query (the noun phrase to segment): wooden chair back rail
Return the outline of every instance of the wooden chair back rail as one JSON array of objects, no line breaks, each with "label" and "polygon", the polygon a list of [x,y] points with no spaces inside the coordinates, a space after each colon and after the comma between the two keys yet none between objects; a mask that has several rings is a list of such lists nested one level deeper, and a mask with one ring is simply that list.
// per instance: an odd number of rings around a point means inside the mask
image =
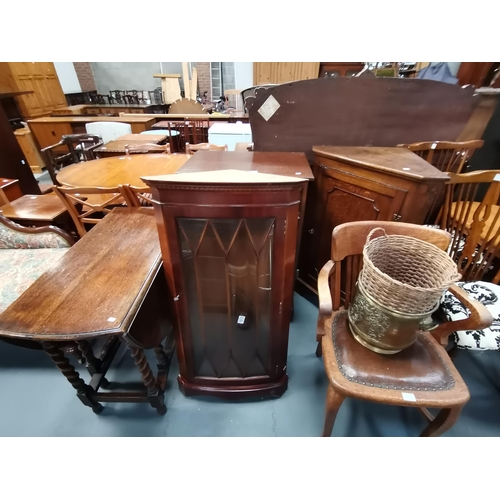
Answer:
[{"label": "wooden chair back rail", "polygon": [[[480,171],[463,174],[450,174],[450,180],[447,184],[443,206],[437,220],[438,225],[452,234],[452,241],[448,251],[449,255],[455,260],[464,280],[469,281],[481,280],[490,269],[495,259],[500,257],[500,181],[495,179],[500,177],[500,170],[496,171]],[[500,268],[492,281],[498,283],[500,276]],[[486,188],[486,192],[480,201],[480,188]]]},{"label": "wooden chair back rail", "polygon": [[[78,163],[82,161],[87,161],[95,159],[94,150],[104,144],[99,136],[91,134],[70,134],[64,135],[58,143],[42,149],[41,152],[44,158],[49,174],[54,185],[60,185],[56,176],[57,171],[64,165]],[[79,150],[76,146],[80,146]]]},{"label": "wooden chair back rail", "polygon": [[129,207],[137,207],[152,206],[151,191],[149,187],[137,187],[129,185],[123,185],[122,190],[124,197]]},{"label": "wooden chair back rail", "polygon": [[484,141],[480,140],[472,140],[474,141],[458,142],[439,141],[431,142],[424,142],[409,144],[402,144],[398,146],[406,147],[418,155],[443,172],[461,173],[464,166],[471,157],[475,150],[483,146]]},{"label": "wooden chair back rail", "polygon": [[332,232],[332,249],[331,258],[335,265],[331,278],[332,301],[334,310],[338,310],[341,306],[348,307],[350,303],[358,276],[363,266],[363,258],[362,253],[366,240],[367,235],[372,228],[382,227],[388,235],[393,234],[411,236],[432,243],[444,251],[450,246],[451,235],[445,231],[406,223],[398,223],[383,221],[360,221],[338,225]]},{"label": "wooden chair back rail", "polygon": [[[96,225],[101,219],[89,217],[92,215],[99,214],[107,215],[111,210],[117,206],[134,206],[129,203],[129,196],[125,186],[121,185],[113,188],[81,187],[69,188],[71,187],[54,186],[53,189],[65,205],[75,225],[80,237],[83,237],[87,232],[86,224]],[[82,206],[81,211],[76,207]]]},{"label": "wooden chair back rail", "polygon": [[193,145],[208,141],[208,137],[209,119],[205,120],[193,120],[189,121],[189,125],[191,125],[190,131],[192,140],[188,140],[186,141]]},{"label": "wooden chair back rail", "polygon": [[[169,140],[170,148],[172,152],[186,152],[186,143],[193,145],[206,142],[208,141],[208,136],[209,120],[187,120],[187,119],[182,122],[168,122]],[[178,135],[173,135],[171,132],[178,133]]]}]

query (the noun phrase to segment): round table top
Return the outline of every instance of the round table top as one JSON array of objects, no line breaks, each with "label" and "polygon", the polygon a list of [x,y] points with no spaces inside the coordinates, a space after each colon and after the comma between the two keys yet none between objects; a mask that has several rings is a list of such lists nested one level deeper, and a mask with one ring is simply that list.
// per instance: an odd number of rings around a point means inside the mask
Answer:
[{"label": "round table top", "polygon": [[60,170],[56,178],[63,186],[77,187],[115,187],[121,184],[127,184],[138,187],[146,187],[139,177],[153,175],[174,174],[191,156],[184,154],[135,154],[128,156],[114,156],[71,165]]}]

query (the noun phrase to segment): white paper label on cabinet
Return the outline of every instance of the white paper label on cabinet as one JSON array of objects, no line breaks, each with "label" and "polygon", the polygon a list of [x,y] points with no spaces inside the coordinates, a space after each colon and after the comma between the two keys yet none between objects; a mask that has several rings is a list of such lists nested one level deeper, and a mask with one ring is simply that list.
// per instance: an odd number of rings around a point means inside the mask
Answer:
[{"label": "white paper label on cabinet", "polygon": [[280,106],[279,102],[271,95],[266,100],[258,110],[259,114],[267,121],[272,117]]},{"label": "white paper label on cabinet", "polygon": [[412,393],[405,393],[403,392],[402,394],[403,400],[411,402],[416,402],[416,398],[414,394]]},{"label": "white paper label on cabinet", "polygon": [[237,324],[242,325],[245,323],[245,316],[241,315],[240,314],[237,320]]}]

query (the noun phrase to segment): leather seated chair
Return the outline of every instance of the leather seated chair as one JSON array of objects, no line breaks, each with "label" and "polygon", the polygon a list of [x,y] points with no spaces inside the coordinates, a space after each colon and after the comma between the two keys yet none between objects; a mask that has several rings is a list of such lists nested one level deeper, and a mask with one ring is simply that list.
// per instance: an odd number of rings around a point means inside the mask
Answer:
[{"label": "leather seated chair", "polygon": [[[449,290],[471,312],[467,318],[439,325],[430,332],[423,333],[413,345],[396,354],[388,355],[379,354],[368,349],[355,340],[350,331],[347,318],[347,312],[358,275],[363,265],[362,252],[367,236],[373,228],[381,227],[389,234],[398,234],[415,237],[434,244],[444,251],[448,248],[451,238],[450,234],[441,230],[406,223],[373,221],[344,223],[335,228],[332,235],[331,259],[321,270],[318,281],[319,311],[317,328],[318,356],[323,356],[325,371],[329,381],[326,399],[326,409],[323,436],[331,436],[336,416],[345,398],[351,397],[384,404],[417,407],[429,423],[420,436],[438,436],[450,428],[457,420],[463,407],[469,399],[469,391],[442,344],[447,345],[449,333],[458,329],[478,329],[489,326],[492,321],[492,316],[483,305],[469,297],[460,287],[453,285]],[[428,409],[441,409],[437,415],[433,415]],[[378,321],[375,314],[372,321]]]}]

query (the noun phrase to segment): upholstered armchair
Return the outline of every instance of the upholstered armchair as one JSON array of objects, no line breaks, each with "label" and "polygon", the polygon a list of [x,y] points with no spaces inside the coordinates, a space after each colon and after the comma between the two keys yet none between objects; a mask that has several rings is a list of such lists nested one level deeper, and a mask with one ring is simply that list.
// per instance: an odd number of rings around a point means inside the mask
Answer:
[{"label": "upholstered armchair", "polygon": [[26,228],[15,223],[0,215],[0,314],[24,292],[27,288],[62,256],[74,242],[72,237],[60,229],[52,226],[36,228]]}]

